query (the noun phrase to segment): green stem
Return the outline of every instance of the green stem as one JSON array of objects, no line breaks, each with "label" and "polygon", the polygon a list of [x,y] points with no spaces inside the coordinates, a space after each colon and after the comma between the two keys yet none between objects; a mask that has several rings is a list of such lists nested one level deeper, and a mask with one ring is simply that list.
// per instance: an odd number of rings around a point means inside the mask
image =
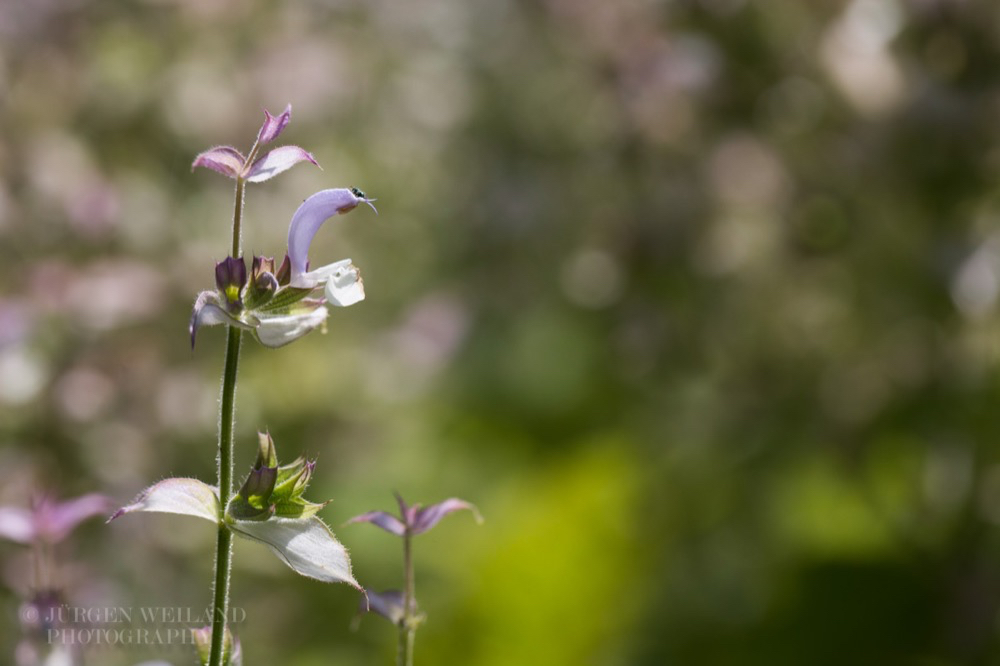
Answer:
[{"label": "green stem", "polygon": [[237,258],[240,256],[242,211],[245,195],[245,185],[246,181],[242,178],[238,178],[236,184],[235,198],[236,202],[233,221],[232,257]]},{"label": "green stem", "polygon": [[418,620],[416,610],[414,572],[411,551],[411,535],[408,528],[403,536],[404,542],[404,571],[405,581],[403,605],[404,609],[404,616],[400,625],[400,629],[397,656],[397,666],[413,666],[413,656],[416,628]]},{"label": "green stem", "polygon": [[[233,479],[233,451],[235,416],[235,399],[242,330],[231,326],[228,330],[228,334],[220,404],[218,468],[217,473],[220,503],[224,512],[232,495]],[[223,666],[225,628],[229,607],[230,579],[232,560],[232,533],[224,522],[218,526],[214,581],[212,633],[209,666]],[[241,227],[245,182],[244,178],[237,178],[232,231],[232,257],[240,257],[241,241]],[[256,143],[251,151],[251,158],[257,153]]]},{"label": "green stem", "polygon": [[[229,327],[222,389],[218,465],[219,491],[221,506],[225,509],[232,494],[234,422],[236,383],[242,331],[238,328]],[[230,575],[232,560],[232,533],[225,524],[220,524],[218,528],[215,568],[212,635],[210,666],[222,666],[225,629],[229,606]]]}]

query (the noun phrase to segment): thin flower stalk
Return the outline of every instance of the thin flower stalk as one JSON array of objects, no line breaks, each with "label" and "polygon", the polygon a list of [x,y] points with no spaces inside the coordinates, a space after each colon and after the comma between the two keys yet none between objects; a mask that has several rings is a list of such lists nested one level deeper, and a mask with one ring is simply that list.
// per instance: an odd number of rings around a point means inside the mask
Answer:
[{"label": "thin flower stalk", "polygon": [[417,629],[425,618],[416,600],[414,565],[412,555],[412,538],[435,527],[440,520],[449,514],[461,510],[467,510],[472,512],[477,522],[482,522],[482,518],[476,506],[458,498],[451,498],[424,508],[420,504],[408,505],[398,493],[396,497],[400,512],[399,518],[384,511],[372,511],[352,518],[345,524],[360,523],[370,523],[394,535],[401,537],[403,541],[404,581],[403,591],[389,590],[378,592],[366,588],[366,599],[361,610],[374,612],[384,617],[398,627],[397,666],[413,666],[415,637]]}]

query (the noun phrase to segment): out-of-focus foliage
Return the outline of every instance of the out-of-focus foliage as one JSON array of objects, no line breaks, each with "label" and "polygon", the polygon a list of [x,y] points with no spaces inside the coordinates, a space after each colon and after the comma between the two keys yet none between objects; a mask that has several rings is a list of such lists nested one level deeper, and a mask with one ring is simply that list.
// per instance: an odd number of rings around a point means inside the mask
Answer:
[{"label": "out-of-focus foliage", "polygon": [[[206,329],[193,355],[185,332],[191,304],[228,248],[231,183],[207,171],[189,172],[192,157],[213,144],[249,145],[267,109],[294,108],[286,139],[311,151],[324,170],[302,167],[247,192],[246,252],[281,254],[289,217],[305,196],[326,187],[357,186],[379,199],[379,217],[352,214],[322,229],[310,253],[317,264],[349,255],[364,271],[367,301],[330,317],[329,328],[280,351],[245,344],[238,397],[239,471],[253,462],[255,430],[268,428],[290,451],[320,457],[315,495],[337,499],[322,513],[332,525],[370,509],[392,510],[391,490],[427,503],[456,495],[478,504],[487,522],[452,519],[416,543],[418,596],[429,619],[417,638],[417,661],[426,664],[951,664],[996,662],[1000,616],[1000,374],[1000,197],[1000,6],[986,0],[534,0],[416,0],[412,2],[187,0],[0,0],[0,502],[13,502],[38,486],[65,497],[98,490],[123,501],[166,475],[212,479],[222,334]],[[232,602],[249,616],[238,626],[247,664],[391,664],[394,629],[373,617],[348,631],[357,596],[350,588],[298,579],[260,547],[237,546]],[[107,527],[88,522],[61,551],[74,605],[207,606],[213,530],[169,517],[128,518]],[[379,589],[400,586],[398,540],[372,529],[342,527],[361,584]],[[3,543],[0,649],[15,643],[17,602],[27,579],[22,551]],[[189,664],[190,654],[133,647],[99,651],[92,662],[115,666],[157,656]]]}]

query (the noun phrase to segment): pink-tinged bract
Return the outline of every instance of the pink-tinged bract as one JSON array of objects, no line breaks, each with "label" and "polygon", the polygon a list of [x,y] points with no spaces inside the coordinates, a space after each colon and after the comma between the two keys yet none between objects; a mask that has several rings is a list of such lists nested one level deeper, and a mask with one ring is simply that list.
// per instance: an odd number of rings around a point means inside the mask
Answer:
[{"label": "pink-tinged bract", "polygon": [[318,163],[311,154],[300,147],[288,145],[275,148],[254,162],[245,175],[246,181],[255,183],[266,181],[283,172],[300,162],[307,161],[319,167]]},{"label": "pink-tinged bract", "polygon": [[265,120],[259,131],[257,140],[259,145],[264,145],[271,142],[276,139],[288,124],[290,120],[291,110],[290,103],[278,117],[273,116],[264,108]]},{"label": "pink-tinged bract", "polygon": [[192,169],[199,167],[209,168],[230,178],[235,179],[239,177],[243,170],[246,159],[237,149],[229,146],[218,146],[198,154],[192,164]]}]

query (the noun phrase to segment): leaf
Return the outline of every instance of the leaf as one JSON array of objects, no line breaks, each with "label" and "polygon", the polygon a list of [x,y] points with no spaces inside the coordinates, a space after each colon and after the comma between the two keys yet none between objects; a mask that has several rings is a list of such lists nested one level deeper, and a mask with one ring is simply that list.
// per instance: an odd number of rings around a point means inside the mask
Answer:
[{"label": "leaf", "polygon": [[186,478],[171,478],[160,482],[141,492],[132,503],[118,510],[109,518],[109,522],[125,514],[135,512],[156,512],[186,515],[202,518],[216,524],[221,524],[221,511],[216,489],[196,479]]},{"label": "leaf", "polygon": [[258,308],[262,312],[277,312],[289,307],[300,302],[312,293],[313,288],[307,288],[285,287],[278,291],[271,300],[264,305]]},{"label": "leaf", "polygon": [[238,535],[267,544],[291,569],[304,576],[326,582],[345,582],[360,590],[360,586],[351,574],[351,563],[346,549],[336,538],[324,522],[316,516],[304,520],[274,517],[260,522],[231,521],[230,526]]}]

